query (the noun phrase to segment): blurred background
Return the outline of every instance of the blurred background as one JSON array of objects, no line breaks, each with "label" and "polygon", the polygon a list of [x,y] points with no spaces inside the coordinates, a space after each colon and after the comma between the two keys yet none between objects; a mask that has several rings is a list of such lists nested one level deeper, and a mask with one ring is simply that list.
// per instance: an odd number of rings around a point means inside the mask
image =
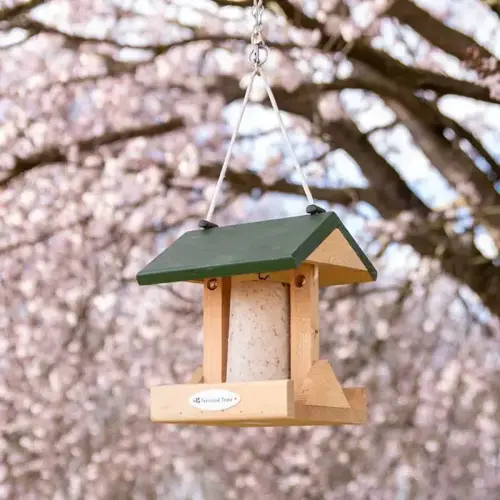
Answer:
[{"label": "blurred background", "polygon": [[[205,214],[236,121],[251,67],[248,58],[252,0],[0,0],[0,499],[215,500],[219,499],[356,500],[494,500],[500,497],[500,2],[493,0],[266,0],[264,37],[270,48],[266,69],[294,147],[319,205],[337,212],[380,271],[376,284],[329,288],[321,292],[322,357],[330,360],[345,386],[365,385],[369,392],[369,421],[365,426],[244,430],[154,425],[148,419],[148,386],[185,381],[201,362],[201,291],[196,284],[138,287],[134,274]],[[219,225],[302,214],[307,204],[261,82],[257,79],[215,216]]]}]

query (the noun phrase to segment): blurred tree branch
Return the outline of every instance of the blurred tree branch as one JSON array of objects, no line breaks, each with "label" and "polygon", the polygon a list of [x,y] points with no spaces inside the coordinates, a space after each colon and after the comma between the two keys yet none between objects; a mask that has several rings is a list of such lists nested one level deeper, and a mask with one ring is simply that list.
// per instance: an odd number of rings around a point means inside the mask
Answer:
[{"label": "blurred tree branch", "polygon": [[454,56],[463,61],[467,61],[471,57],[471,52],[474,48],[480,57],[487,58],[494,57],[490,52],[471,37],[460,32],[448,26],[414,3],[410,0],[395,0],[385,13],[389,16],[393,16],[398,19],[401,23],[409,26],[427,40],[433,45]]},{"label": "blurred tree branch", "polygon": [[37,7],[43,4],[48,2],[50,0],[29,0],[16,4],[11,7],[0,8],[0,22],[8,21],[22,15],[27,13]]},{"label": "blurred tree branch", "polygon": [[90,153],[100,146],[113,144],[113,143],[132,139],[138,137],[150,137],[171,132],[184,126],[184,121],[180,118],[174,118],[166,122],[131,127],[120,130],[110,131],[103,134],[86,139],[79,140],[69,146],[50,146],[27,157],[15,159],[14,165],[0,181],[0,187],[4,188],[13,180],[36,168],[55,163],[60,163],[67,162],[69,157],[68,149],[71,147],[80,153]]}]

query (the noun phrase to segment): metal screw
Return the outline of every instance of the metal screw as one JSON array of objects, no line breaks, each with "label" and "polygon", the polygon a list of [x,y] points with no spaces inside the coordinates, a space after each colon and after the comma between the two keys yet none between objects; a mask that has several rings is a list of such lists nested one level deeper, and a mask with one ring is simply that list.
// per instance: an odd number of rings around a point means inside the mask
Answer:
[{"label": "metal screw", "polygon": [[306,282],[306,277],[303,275],[297,275],[295,279],[295,284],[297,288],[300,288],[304,286]]},{"label": "metal screw", "polygon": [[216,279],[210,279],[207,283],[207,288],[212,291],[216,289],[218,286],[218,280]]}]

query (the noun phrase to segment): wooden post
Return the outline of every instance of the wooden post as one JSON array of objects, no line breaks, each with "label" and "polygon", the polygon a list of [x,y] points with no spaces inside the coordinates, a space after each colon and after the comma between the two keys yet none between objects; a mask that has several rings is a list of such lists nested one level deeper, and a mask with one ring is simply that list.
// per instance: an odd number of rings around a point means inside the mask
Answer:
[{"label": "wooden post", "polygon": [[203,359],[203,381],[206,383],[216,383],[225,382],[227,361],[227,355],[229,322],[230,300],[231,278],[213,278],[204,280],[203,305],[203,334],[204,338]]},{"label": "wooden post", "polygon": [[290,356],[291,372],[291,378],[294,382],[294,389],[296,396],[300,394],[302,385],[314,363],[319,359],[319,315],[318,308],[319,298],[318,275],[318,267],[310,264],[305,264],[291,272],[290,291],[290,309],[291,317],[290,332],[291,336],[290,340],[291,348]]}]

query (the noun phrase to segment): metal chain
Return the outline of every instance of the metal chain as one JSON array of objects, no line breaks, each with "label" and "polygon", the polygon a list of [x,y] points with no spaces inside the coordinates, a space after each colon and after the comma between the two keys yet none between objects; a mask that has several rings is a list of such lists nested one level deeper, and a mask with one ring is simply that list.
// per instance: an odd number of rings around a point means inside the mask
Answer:
[{"label": "metal chain", "polygon": [[254,0],[253,6],[251,12],[254,19],[254,24],[251,35],[251,43],[253,46],[249,59],[252,64],[257,68],[261,67],[267,60],[268,56],[268,50],[263,39],[262,33],[263,29],[263,24],[262,20],[265,9],[263,0]]}]

